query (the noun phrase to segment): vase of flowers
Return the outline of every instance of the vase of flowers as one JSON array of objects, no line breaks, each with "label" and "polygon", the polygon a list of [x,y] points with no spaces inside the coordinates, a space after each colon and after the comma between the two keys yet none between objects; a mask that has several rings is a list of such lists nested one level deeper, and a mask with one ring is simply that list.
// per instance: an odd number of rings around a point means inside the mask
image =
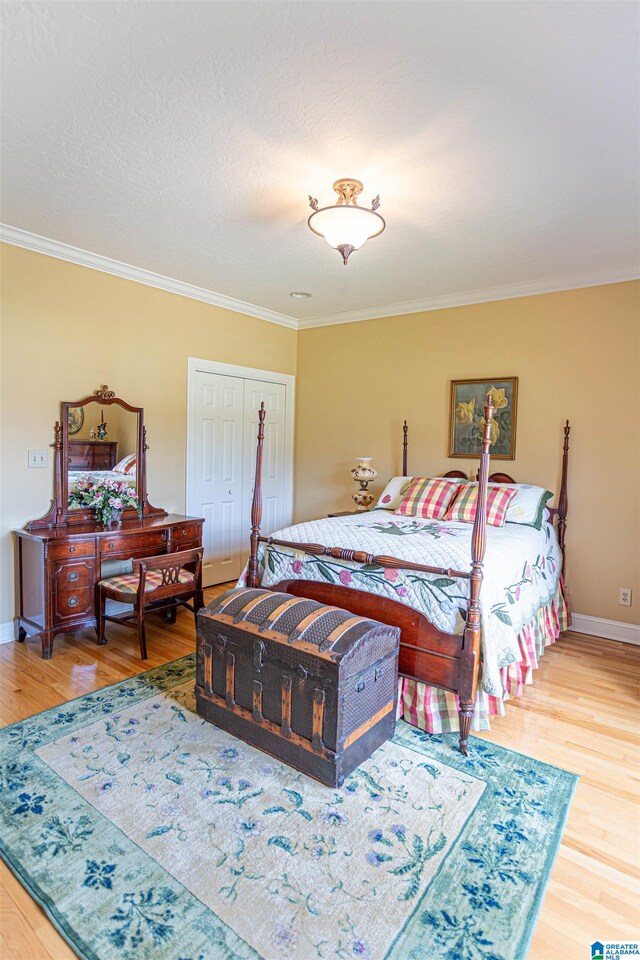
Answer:
[{"label": "vase of flowers", "polygon": [[124,481],[114,480],[93,481],[89,475],[81,475],[74,489],[70,491],[68,504],[71,509],[79,509],[92,508],[95,512],[97,522],[107,525],[121,521],[124,509],[135,508],[140,515],[142,511],[136,492]]}]

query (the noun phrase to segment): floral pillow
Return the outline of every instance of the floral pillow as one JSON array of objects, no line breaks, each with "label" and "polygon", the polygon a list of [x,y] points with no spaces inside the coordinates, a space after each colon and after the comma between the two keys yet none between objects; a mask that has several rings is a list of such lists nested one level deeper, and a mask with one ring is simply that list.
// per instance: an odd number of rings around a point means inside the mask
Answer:
[{"label": "floral pillow", "polygon": [[528,484],[509,484],[503,486],[515,487],[516,492],[507,509],[506,522],[531,526],[540,531],[544,518],[546,504],[553,498],[553,493],[541,487]]},{"label": "floral pillow", "polygon": [[395,476],[389,480],[373,509],[377,509],[394,510],[399,507],[410,485],[413,478],[402,476]]},{"label": "floral pillow", "polygon": [[[459,493],[449,508],[444,519],[450,521],[473,523],[477,514],[478,488],[478,483],[469,483],[459,487]],[[516,494],[516,486],[505,486],[490,484],[487,490],[487,525],[501,527],[505,522],[509,505]]]},{"label": "floral pillow", "polygon": [[134,477],[136,476],[136,470],[137,458],[135,454],[133,454],[125,457],[114,466],[113,471],[114,472]]},{"label": "floral pillow", "polygon": [[412,481],[399,507],[393,511],[396,515],[415,516],[427,519],[443,519],[448,508],[460,488],[460,484],[453,479],[434,479],[422,477],[415,477]]}]

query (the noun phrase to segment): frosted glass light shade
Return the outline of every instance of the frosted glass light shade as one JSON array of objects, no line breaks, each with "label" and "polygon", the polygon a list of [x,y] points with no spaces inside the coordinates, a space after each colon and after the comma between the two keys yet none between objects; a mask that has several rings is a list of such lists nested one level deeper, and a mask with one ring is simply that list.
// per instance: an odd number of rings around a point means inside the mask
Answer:
[{"label": "frosted glass light shade", "polygon": [[371,210],[353,205],[337,205],[319,209],[309,217],[308,224],[313,231],[324,238],[331,247],[337,249],[343,246],[348,246],[354,249],[360,248],[367,240],[380,234],[385,229],[385,221],[380,215]]}]

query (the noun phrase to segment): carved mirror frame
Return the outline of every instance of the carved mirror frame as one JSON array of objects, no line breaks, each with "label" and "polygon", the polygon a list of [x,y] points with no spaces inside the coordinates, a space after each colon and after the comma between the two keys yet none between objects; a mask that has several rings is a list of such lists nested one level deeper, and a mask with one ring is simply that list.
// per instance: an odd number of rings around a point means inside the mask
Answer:
[{"label": "carved mirror frame", "polygon": [[[95,512],[92,508],[78,509],[70,509],[68,505],[68,475],[69,447],[68,412],[70,408],[81,408],[91,403],[98,402],[101,406],[116,405],[137,416],[136,444],[136,494],[142,509],[142,516],[167,515],[163,509],[154,507],[149,503],[146,482],[146,452],[148,448],[144,423],[144,408],[132,406],[104,385],[92,395],[77,401],[61,401],[61,421],[56,421],[54,429],[54,467],[55,471],[54,484],[54,499],[47,514],[41,518],[30,522],[25,528],[30,530],[45,527],[70,525],[95,522]],[[124,520],[138,517],[138,512],[133,508],[128,508],[123,515]]]}]

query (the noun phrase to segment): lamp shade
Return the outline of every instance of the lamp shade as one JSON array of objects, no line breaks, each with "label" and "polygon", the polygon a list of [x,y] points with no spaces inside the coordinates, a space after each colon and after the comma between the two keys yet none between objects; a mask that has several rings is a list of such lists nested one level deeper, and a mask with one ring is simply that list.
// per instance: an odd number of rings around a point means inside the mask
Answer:
[{"label": "lamp shade", "polygon": [[311,230],[324,238],[330,246],[336,249],[343,245],[351,246],[354,250],[360,248],[367,240],[380,234],[385,229],[385,221],[380,215],[368,209],[355,206],[329,206],[321,209],[311,215],[308,222]]},{"label": "lamp shade", "polygon": [[362,192],[362,182],[351,179],[343,179],[335,182],[333,186],[338,196],[338,201],[335,205],[319,208],[316,200],[310,195],[309,199],[313,212],[308,220],[308,225],[313,232],[324,238],[331,247],[336,249],[341,253],[345,266],[351,253],[363,246],[368,239],[378,236],[385,228],[385,221],[381,215],[376,212],[380,202],[379,197],[374,200],[371,209],[358,206],[356,197]]}]

